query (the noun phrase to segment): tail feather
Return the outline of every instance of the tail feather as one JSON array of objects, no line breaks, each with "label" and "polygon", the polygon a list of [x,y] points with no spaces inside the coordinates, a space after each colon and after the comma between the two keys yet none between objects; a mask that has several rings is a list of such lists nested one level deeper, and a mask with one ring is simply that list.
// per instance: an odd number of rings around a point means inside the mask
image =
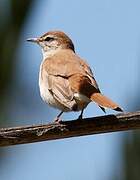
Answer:
[{"label": "tail feather", "polygon": [[106,113],[106,111],[104,107],[100,106],[99,106],[104,113]]},{"label": "tail feather", "polygon": [[119,105],[114,102],[107,97],[103,95],[100,93],[93,93],[90,99],[96,103],[101,107],[104,109],[104,107],[113,109],[114,110],[119,111],[123,111],[119,106]]}]

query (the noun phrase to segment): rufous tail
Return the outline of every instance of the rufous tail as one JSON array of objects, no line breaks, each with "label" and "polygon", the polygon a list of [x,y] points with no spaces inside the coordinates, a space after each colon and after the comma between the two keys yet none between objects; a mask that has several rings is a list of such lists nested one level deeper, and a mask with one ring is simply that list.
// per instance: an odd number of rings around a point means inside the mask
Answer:
[{"label": "rufous tail", "polygon": [[115,103],[107,97],[103,95],[100,93],[93,93],[90,98],[90,99],[96,103],[101,107],[104,109],[104,108],[108,108],[112,109],[116,111],[122,111],[120,112],[124,111],[119,107],[119,105]]}]

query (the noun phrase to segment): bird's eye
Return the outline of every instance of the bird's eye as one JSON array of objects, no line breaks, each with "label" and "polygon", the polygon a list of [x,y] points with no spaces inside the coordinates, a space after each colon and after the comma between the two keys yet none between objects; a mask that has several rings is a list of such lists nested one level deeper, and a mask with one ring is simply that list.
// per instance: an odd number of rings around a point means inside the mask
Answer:
[{"label": "bird's eye", "polygon": [[47,37],[43,40],[47,41],[51,41],[55,39],[52,37]]}]

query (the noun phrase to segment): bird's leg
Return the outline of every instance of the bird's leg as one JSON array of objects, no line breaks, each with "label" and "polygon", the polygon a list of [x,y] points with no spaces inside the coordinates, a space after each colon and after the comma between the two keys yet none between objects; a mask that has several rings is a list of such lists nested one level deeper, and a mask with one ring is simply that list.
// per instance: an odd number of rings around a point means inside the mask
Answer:
[{"label": "bird's leg", "polygon": [[82,120],[83,119],[83,115],[84,109],[82,109],[80,114],[78,118],[78,120]]},{"label": "bird's leg", "polygon": [[62,121],[60,118],[60,117],[63,113],[63,111],[61,111],[56,117],[54,120],[54,121],[60,123],[58,122]]}]

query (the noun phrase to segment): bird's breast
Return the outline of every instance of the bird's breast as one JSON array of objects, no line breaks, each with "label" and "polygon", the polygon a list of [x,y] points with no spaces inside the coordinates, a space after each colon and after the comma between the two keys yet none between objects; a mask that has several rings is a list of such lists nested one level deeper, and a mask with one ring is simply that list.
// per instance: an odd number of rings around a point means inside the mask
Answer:
[{"label": "bird's breast", "polygon": [[42,70],[42,66],[43,62],[40,66],[39,79],[39,83],[40,95],[44,102],[58,109],[65,111],[70,111],[70,109],[69,109],[55,99],[52,92],[51,93],[50,88],[48,82],[48,76],[50,76],[46,73],[44,74]]},{"label": "bird's breast", "polygon": [[45,82],[44,83],[44,79],[43,81],[40,74],[39,76],[39,83],[40,95],[43,100],[44,101],[49,104],[51,105],[55,104],[55,101],[52,94],[50,93],[47,80],[47,76]]}]

